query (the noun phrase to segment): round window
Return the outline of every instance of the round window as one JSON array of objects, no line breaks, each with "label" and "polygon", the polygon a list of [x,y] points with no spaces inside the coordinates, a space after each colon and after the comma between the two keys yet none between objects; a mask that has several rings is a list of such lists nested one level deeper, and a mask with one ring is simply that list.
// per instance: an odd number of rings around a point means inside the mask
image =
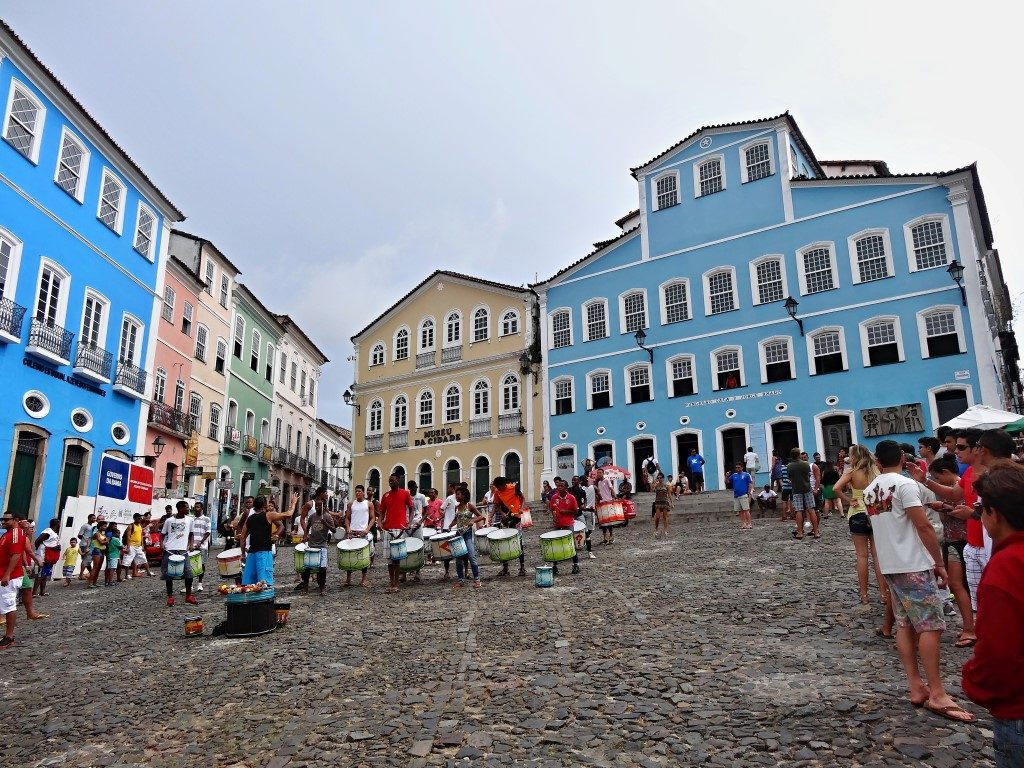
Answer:
[{"label": "round window", "polygon": [[111,434],[115,442],[119,445],[124,445],[130,440],[130,432],[128,428],[125,424],[119,422],[112,425]]},{"label": "round window", "polygon": [[606,428],[602,426],[596,429],[596,434],[600,436],[600,435],[604,435],[606,432]]},{"label": "round window", "polygon": [[49,413],[50,407],[49,401],[43,393],[37,390],[26,392],[23,398],[23,407],[29,415],[35,418],[43,418]]},{"label": "round window", "polygon": [[560,440],[564,440],[568,439],[569,436],[568,432],[564,431],[559,434],[559,438]]},{"label": "round window", "polygon": [[839,399],[836,395],[831,395],[825,398],[825,404],[829,406],[834,406],[839,403]]},{"label": "round window", "polygon": [[690,422],[690,417],[684,415],[679,418],[679,423],[684,426],[689,424]]},{"label": "round window", "polygon": [[725,412],[725,416],[730,419],[735,418],[737,412],[733,409],[729,409]]},{"label": "round window", "polygon": [[778,403],[775,407],[775,411],[782,413],[786,411],[788,407],[786,403]]},{"label": "round window", "polygon": [[72,411],[71,418],[72,424],[75,429],[80,432],[87,432],[92,428],[93,422],[91,414],[85,409],[78,408]]}]

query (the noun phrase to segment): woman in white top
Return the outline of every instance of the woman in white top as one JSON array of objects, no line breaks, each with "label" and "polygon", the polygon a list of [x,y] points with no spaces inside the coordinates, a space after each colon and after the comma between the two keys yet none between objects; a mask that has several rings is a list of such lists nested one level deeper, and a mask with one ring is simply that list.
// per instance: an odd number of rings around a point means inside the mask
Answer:
[{"label": "woman in white top", "polygon": [[[346,538],[365,538],[370,541],[370,531],[376,519],[376,511],[374,503],[365,498],[365,488],[361,485],[356,485],[355,490],[356,499],[349,503],[345,515],[345,522]],[[368,576],[368,568],[363,568],[360,586],[369,587]],[[345,586],[351,586],[351,571],[347,571]],[[371,553],[373,544],[371,539]]]}]

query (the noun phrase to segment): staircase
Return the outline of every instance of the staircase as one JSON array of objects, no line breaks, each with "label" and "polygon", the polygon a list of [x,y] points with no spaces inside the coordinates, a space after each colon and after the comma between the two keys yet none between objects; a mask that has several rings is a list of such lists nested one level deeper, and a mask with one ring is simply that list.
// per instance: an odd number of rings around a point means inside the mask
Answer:
[{"label": "staircase", "polygon": [[[736,514],[733,510],[733,491],[712,491],[672,498],[672,508],[669,514],[671,523],[703,523],[736,520]],[[651,519],[651,506],[654,500],[654,493],[639,493],[633,495],[633,501],[636,508],[638,521]],[[756,499],[751,504],[751,514],[753,518],[778,516],[778,510],[767,510],[763,513],[757,510]]]}]

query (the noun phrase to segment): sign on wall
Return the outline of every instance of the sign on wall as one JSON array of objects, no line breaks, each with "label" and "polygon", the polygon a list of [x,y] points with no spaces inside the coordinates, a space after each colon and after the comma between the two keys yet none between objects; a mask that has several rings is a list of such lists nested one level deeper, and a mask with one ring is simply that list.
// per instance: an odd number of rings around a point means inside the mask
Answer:
[{"label": "sign on wall", "polygon": [[150,510],[153,502],[153,490],[154,470],[149,467],[131,463],[124,459],[104,454],[101,460],[95,507],[96,514],[104,514],[107,521],[122,524],[131,523],[135,513],[144,514]]},{"label": "sign on wall", "polygon": [[920,403],[915,403],[881,408],[864,409],[860,412],[862,424],[862,434],[866,437],[880,437],[897,434],[924,432],[924,425],[922,415],[922,407]]}]

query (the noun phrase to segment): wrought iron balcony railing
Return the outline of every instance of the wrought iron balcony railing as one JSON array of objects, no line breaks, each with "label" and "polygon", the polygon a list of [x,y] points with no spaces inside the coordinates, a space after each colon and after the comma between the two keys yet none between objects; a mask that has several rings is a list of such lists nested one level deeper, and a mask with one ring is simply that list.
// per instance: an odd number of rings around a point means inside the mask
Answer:
[{"label": "wrought iron balcony railing", "polygon": [[120,361],[117,366],[114,386],[114,390],[140,398],[145,396],[148,373],[141,368],[126,361]]},{"label": "wrought iron balcony railing", "polygon": [[491,418],[485,418],[471,419],[470,421],[469,438],[483,437],[487,437],[491,435]]},{"label": "wrought iron balcony railing", "polygon": [[112,367],[113,357],[112,353],[98,346],[80,341],[78,346],[74,364],[75,372],[93,378],[109,381]]},{"label": "wrought iron balcony railing", "polygon": [[47,359],[66,364],[70,361],[72,340],[75,334],[59,326],[34,319],[31,324],[27,351],[35,353]]},{"label": "wrought iron balcony railing", "polygon": [[404,431],[390,432],[388,441],[389,449],[398,449],[407,447],[408,443],[408,430],[402,430]]},{"label": "wrought iron balcony railing", "polygon": [[435,366],[436,355],[435,351],[430,351],[416,354],[416,369],[418,370],[433,367]]},{"label": "wrought iron balcony railing", "polygon": [[15,339],[20,339],[23,322],[24,317],[26,313],[26,308],[21,306],[6,298],[0,299],[0,339],[2,339],[4,334]]},{"label": "wrought iron balcony railing", "polygon": [[441,358],[441,363],[444,364],[461,361],[462,357],[462,345],[454,347],[450,347],[442,349]]},{"label": "wrought iron balcony railing", "polygon": [[148,421],[149,425],[166,430],[181,437],[189,435],[190,419],[188,414],[165,404],[157,402],[150,402]]},{"label": "wrought iron balcony railing", "polygon": [[365,448],[366,452],[381,452],[383,445],[383,435],[368,435],[365,440]]},{"label": "wrought iron balcony railing", "polygon": [[499,434],[504,435],[518,433],[522,430],[522,419],[521,412],[518,411],[499,415]]}]

